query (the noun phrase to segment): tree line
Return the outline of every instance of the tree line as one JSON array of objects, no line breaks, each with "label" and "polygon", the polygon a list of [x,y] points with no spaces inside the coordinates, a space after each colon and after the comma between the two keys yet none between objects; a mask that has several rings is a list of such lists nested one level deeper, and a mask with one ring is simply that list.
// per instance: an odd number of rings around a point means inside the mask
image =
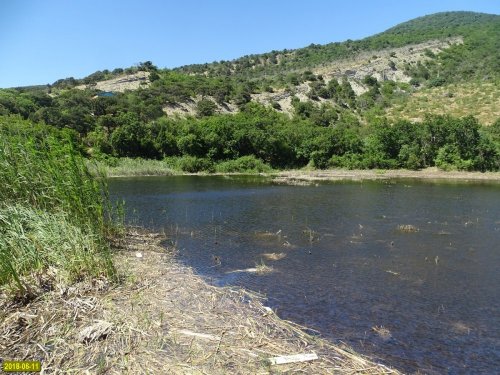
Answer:
[{"label": "tree line", "polygon": [[218,163],[251,155],[276,169],[299,168],[307,165],[317,168],[346,168],[355,169],[378,168],[390,169],[394,168],[418,169],[435,166],[444,169],[495,171],[500,169],[500,120],[488,128],[483,128],[474,117],[454,118],[446,116],[427,116],[422,123],[399,121],[391,124],[386,120],[380,119],[362,127],[354,118],[342,117],[332,126],[317,125],[311,119],[298,116],[292,118],[251,102],[242,112],[234,115],[219,115],[196,119],[192,118],[172,120],[164,117],[142,126],[132,115],[128,123],[118,128],[110,135],[98,130],[89,133],[85,141],[93,147],[95,155],[110,155],[120,157],[144,157],[148,158],[187,157],[198,159],[200,169],[208,169]]},{"label": "tree line", "polygon": [[[148,88],[120,93],[107,97],[99,97],[96,90],[65,89],[50,95],[42,90],[0,90],[0,116],[17,115],[34,123],[44,123],[60,129],[66,129],[77,140],[82,153],[109,162],[118,157],[136,157],[156,159],[173,158],[180,160],[181,168],[192,171],[213,170],[215,164],[242,159],[242,163],[263,163],[274,168],[298,168],[308,165],[317,168],[402,168],[417,169],[435,166],[445,169],[474,170],[500,170],[500,119],[490,127],[482,127],[474,117],[454,118],[443,116],[427,116],[423,122],[396,121],[392,123],[378,115],[395,94],[398,83],[390,81],[380,82],[368,75],[362,82],[370,89],[358,98],[347,80],[325,82],[322,77],[306,71],[299,76],[288,78],[306,80],[310,85],[309,100],[302,101],[292,96],[292,115],[281,113],[278,102],[267,107],[251,101],[251,94],[260,89],[250,82],[188,75],[172,72],[161,72]],[[176,103],[191,100],[196,94],[203,98],[197,102],[197,115],[185,118],[167,117],[163,111],[165,103]],[[237,114],[217,114],[216,107],[230,101],[240,106]],[[150,72],[154,72],[156,67],[145,63]]]}]

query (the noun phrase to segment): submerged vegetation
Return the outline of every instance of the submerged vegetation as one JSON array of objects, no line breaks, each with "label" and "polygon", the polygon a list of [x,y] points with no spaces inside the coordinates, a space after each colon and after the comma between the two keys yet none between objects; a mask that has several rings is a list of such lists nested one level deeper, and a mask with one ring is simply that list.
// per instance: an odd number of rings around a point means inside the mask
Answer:
[{"label": "submerged vegetation", "polygon": [[15,117],[0,118],[0,290],[12,298],[31,298],[41,290],[49,290],[57,284],[75,281],[87,277],[113,277],[114,271],[106,238],[112,228],[110,220],[105,181],[96,179],[91,176],[79,151],[74,132],[57,130],[51,127],[33,124]]},{"label": "submerged vegetation", "polygon": [[419,231],[419,230],[416,226],[409,224],[402,224],[397,226],[398,231],[405,233],[415,233]]}]

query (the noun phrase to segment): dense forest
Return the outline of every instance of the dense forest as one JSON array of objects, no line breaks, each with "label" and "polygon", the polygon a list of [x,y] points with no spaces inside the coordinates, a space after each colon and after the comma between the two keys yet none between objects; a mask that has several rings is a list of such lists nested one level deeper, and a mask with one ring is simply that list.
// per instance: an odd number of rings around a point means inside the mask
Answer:
[{"label": "dense forest", "polygon": [[[112,165],[119,157],[134,157],[166,160],[172,167],[186,171],[242,171],[308,167],[321,168],[400,168],[417,169],[435,166],[444,169],[473,170],[500,170],[500,118],[489,127],[482,126],[473,116],[458,117],[427,115],[423,121],[386,120],[384,110],[422,87],[434,87],[460,82],[498,82],[500,69],[500,16],[466,12],[449,12],[418,18],[363,40],[312,46],[292,51],[274,51],[267,54],[247,56],[233,61],[187,66],[172,70],[158,68],[148,61],[126,69],[98,71],[83,79],[62,79],[50,85],[0,90],[0,113],[3,123],[27,120],[34,124],[42,123],[67,131],[80,153]],[[426,59],[417,63],[407,62],[401,69],[411,78],[410,82],[377,79],[368,74],[358,83],[366,89],[364,93],[356,94],[351,82],[345,77],[326,79],[322,74],[314,73],[316,67],[365,51],[373,51],[455,36],[463,37],[463,43],[454,44],[436,54],[426,50]],[[148,83],[137,89],[104,93],[96,88],[95,83],[137,72],[148,73]],[[265,105],[252,99],[252,95],[275,92],[284,89],[291,98],[291,109],[286,113],[276,101]],[[194,103],[195,111],[184,116],[167,115],[165,107],[187,102]],[[307,98],[298,98],[297,85],[308,84]],[[238,109],[230,113],[220,111],[229,105]]]}]

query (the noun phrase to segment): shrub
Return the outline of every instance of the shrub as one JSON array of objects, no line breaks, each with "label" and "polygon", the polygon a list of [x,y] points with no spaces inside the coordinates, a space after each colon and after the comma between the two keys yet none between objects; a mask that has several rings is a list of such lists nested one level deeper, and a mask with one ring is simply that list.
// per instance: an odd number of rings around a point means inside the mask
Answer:
[{"label": "shrub", "polygon": [[465,160],[461,158],[460,153],[456,145],[451,144],[447,144],[439,149],[435,162],[436,166],[441,169],[448,171],[449,170],[470,170],[472,167],[472,160]]},{"label": "shrub", "polygon": [[426,48],[424,51],[424,55],[427,57],[431,58],[435,58],[436,56],[430,49]]},{"label": "shrub", "polygon": [[217,106],[212,100],[206,99],[202,99],[197,103],[196,108],[196,112],[198,117],[202,117],[211,116],[216,112]]},{"label": "shrub", "polygon": [[208,159],[195,157],[195,156],[186,155],[175,159],[176,159],[176,167],[181,170],[185,172],[191,173],[195,173],[204,171],[209,172],[213,172],[214,168],[212,161]]},{"label": "shrub", "polygon": [[410,85],[411,85],[415,87],[419,87],[420,85],[420,80],[417,78],[413,78],[409,81]]},{"label": "shrub", "polygon": [[273,101],[271,104],[272,108],[276,110],[280,111],[282,110],[281,106],[277,101]]},{"label": "shrub", "polygon": [[444,78],[440,77],[437,77],[430,80],[429,79],[428,86],[431,87],[438,87],[443,85],[447,82],[446,81]]},{"label": "shrub", "polygon": [[347,153],[341,156],[335,155],[330,158],[328,162],[328,167],[333,168],[359,169],[366,169],[367,165],[363,158],[363,155],[359,154]]},{"label": "shrub", "polygon": [[401,167],[409,169],[416,170],[422,167],[422,161],[420,155],[420,151],[417,145],[411,146],[405,144],[401,148],[398,157],[398,161]]}]

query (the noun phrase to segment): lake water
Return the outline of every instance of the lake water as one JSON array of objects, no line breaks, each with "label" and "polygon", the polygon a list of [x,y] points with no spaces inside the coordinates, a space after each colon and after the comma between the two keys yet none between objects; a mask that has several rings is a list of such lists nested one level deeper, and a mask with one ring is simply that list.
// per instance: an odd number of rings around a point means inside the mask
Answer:
[{"label": "lake water", "polygon": [[[314,186],[296,186],[276,185],[257,177],[219,177],[180,176],[112,179],[110,185],[112,198],[126,200],[127,222],[165,231],[177,246],[180,260],[217,285],[236,285],[265,294],[269,305],[282,317],[317,330],[326,338],[334,342],[345,342],[361,353],[373,356],[384,363],[410,373],[418,370],[432,374],[499,373],[500,362],[500,183],[422,182],[411,180],[357,182],[348,181],[325,183]],[[272,266],[272,272],[259,275],[251,270],[261,264]],[[399,225],[411,225],[416,231],[400,230]]]}]

